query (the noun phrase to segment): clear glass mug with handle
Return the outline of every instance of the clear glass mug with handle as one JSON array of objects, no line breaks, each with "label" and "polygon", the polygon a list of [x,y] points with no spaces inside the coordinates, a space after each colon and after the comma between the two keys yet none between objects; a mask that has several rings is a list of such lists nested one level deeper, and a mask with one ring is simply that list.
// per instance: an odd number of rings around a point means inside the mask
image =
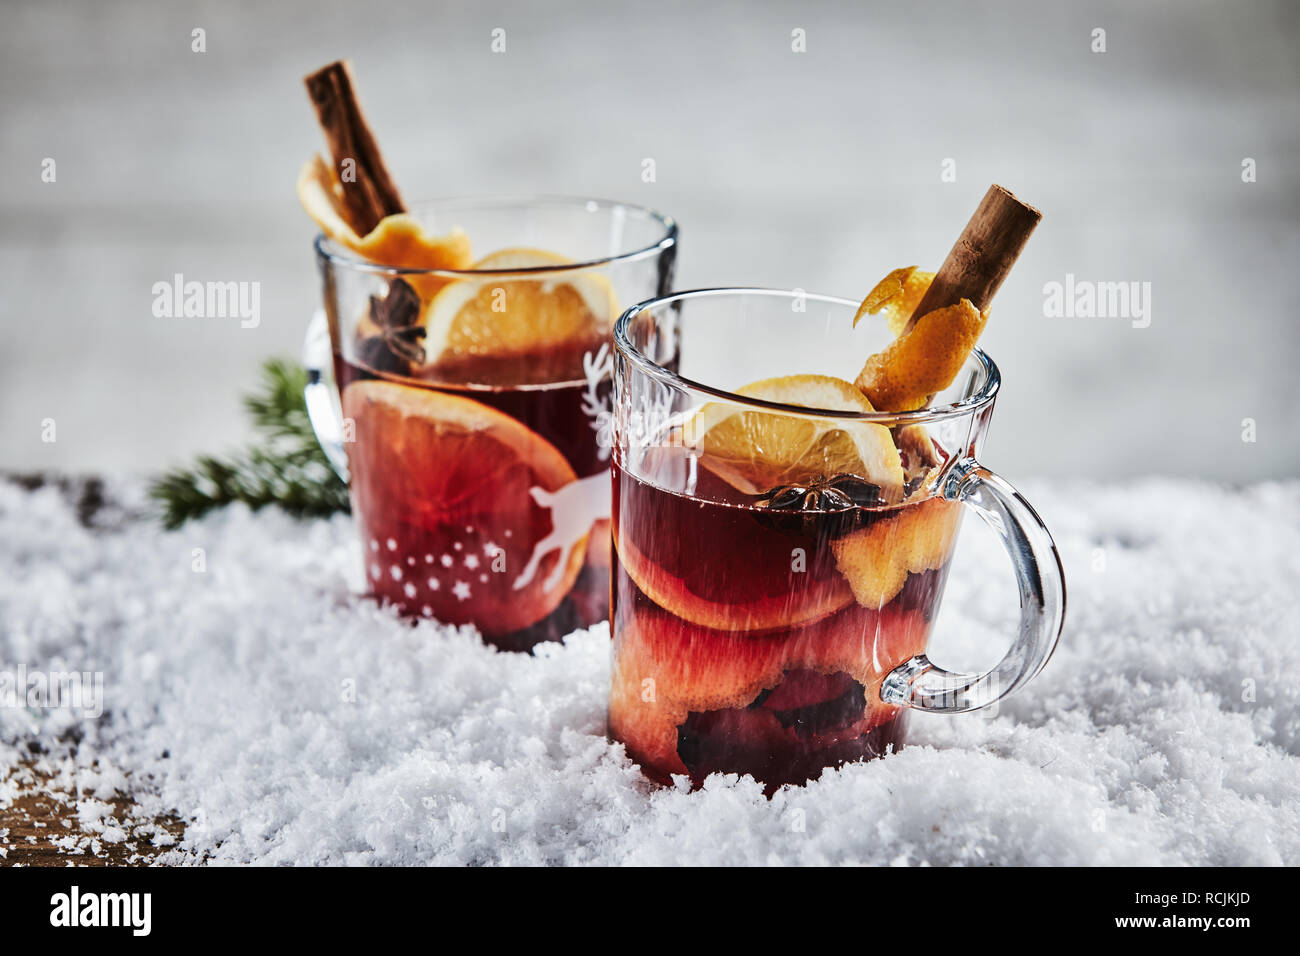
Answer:
[{"label": "clear glass mug with handle", "polygon": [[522,651],[608,617],[611,329],[621,305],[670,290],[678,240],[674,220],[638,206],[592,199],[504,198],[439,200],[415,205],[410,211],[431,236],[463,230],[480,259],[468,270],[419,270],[372,263],[322,235],[314,243],[323,287],[323,308],[307,331],[308,411],[322,447],[349,487],[369,591],[405,615],[476,626],[488,643]]},{"label": "clear glass mug with handle", "polygon": [[[1064,623],[1065,587],[1062,565],[1045,524],[1015,489],[978,461],[1001,379],[992,358],[974,349],[953,384],[922,410],[897,414],[863,411],[850,385],[865,361],[893,338],[880,316],[853,327],[858,302],[794,291],[713,288],[644,301],[623,314],[616,325],[612,624],[613,658],[609,731],[654,779],[686,773],[697,786],[711,771],[750,773],[771,790],[818,777],[824,768],[883,754],[902,745],[908,709],[958,713],[983,708],[1020,688],[1047,664]],[[1022,602],[1019,634],[1000,663],[986,674],[953,672],[931,661],[925,650],[942,595],[961,517],[969,509],[997,531],[1012,561]],[[773,471],[773,462],[815,461],[817,474]]]}]

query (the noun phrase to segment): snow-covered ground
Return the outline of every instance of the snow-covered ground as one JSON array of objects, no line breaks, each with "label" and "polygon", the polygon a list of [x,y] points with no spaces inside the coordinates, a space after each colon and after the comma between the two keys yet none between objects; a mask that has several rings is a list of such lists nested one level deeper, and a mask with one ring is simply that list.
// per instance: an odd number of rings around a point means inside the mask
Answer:
[{"label": "snow-covered ground", "polygon": [[[102,671],[106,712],[98,720],[65,710],[0,709],[0,781],[39,742],[51,769],[79,736],[62,776],[81,789],[72,839],[122,840],[138,823],[106,816],[105,799],[128,785],[142,818],[173,811],[187,824],[183,840],[165,850],[163,861],[291,863],[521,863],[1300,864],[1300,482],[1233,491],[1208,484],[1151,480],[1117,486],[1027,482],[1026,489],[1056,532],[1071,588],[1065,638],[1045,672],[994,716],[912,717],[910,745],[896,756],[844,769],[766,800],[753,780],[714,776],[702,792],[655,788],[604,735],[610,637],[602,626],[529,656],[495,653],[470,634],[423,623],[413,628],[351,593],[356,560],[350,519],[301,523],[280,514],[233,508],[171,534],[144,520],[90,533],[58,491],[0,484],[0,669]],[[991,536],[967,524],[934,645],[951,659],[995,660],[1015,613],[1009,574]],[[112,488],[130,501],[139,488]]]}]

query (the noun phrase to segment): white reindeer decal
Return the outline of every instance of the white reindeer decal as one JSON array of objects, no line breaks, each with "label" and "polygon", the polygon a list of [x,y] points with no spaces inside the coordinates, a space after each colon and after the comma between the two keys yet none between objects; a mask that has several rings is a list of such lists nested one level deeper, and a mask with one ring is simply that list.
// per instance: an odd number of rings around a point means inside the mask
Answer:
[{"label": "white reindeer decal", "polygon": [[608,382],[613,372],[614,360],[608,343],[604,343],[594,354],[589,351],[584,355],[583,364],[586,381],[586,386],[582,400],[583,411],[588,416],[590,425],[597,434],[597,453],[599,461],[608,461],[612,450],[612,422],[613,418],[608,393],[603,398],[600,393],[602,385]]},{"label": "white reindeer decal", "polygon": [[549,492],[540,487],[531,487],[530,494],[540,507],[550,509],[553,527],[550,533],[536,543],[527,564],[512,586],[516,591],[528,585],[536,574],[541,561],[549,552],[560,549],[559,560],[543,585],[548,591],[557,586],[567,565],[571,551],[596,522],[610,516],[611,497],[610,478],[608,472],[602,472],[570,483],[553,492]]}]

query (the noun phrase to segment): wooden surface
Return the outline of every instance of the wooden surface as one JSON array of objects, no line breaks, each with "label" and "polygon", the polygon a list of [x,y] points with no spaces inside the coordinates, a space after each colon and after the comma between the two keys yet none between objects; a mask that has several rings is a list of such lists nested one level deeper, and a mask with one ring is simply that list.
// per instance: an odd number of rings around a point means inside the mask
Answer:
[{"label": "wooden surface", "polygon": [[[174,816],[145,817],[126,795],[119,793],[101,801],[111,809],[93,825],[100,833],[88,831],[79,818],[78,801],[88,796],[65,785],[65,774],[54,774],[39,768],[35,762],[24,762],[0,779],[0,793],[9,792],[0,805],[0,866],[134,866],[151,864],[183,835],[184,824]],[[118,830],[125,836],[117,840]]]}]

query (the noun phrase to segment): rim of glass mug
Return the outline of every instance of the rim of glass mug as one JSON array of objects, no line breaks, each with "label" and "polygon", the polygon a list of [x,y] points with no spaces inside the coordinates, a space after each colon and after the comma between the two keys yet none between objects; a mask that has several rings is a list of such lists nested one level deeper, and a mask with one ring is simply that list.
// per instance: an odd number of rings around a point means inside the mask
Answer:
[{"label": "rim of glass mug", "polygon": [[578,207],[590,213],[619,210],[659,224],[664,232],[655,242],[625,252],[554,265],[504,269],[420,269],[379,264],[364,258],[322,233],[317,234],[313,244],[317,255],[330,263],[363,272],[393,276],[416,275],[458,277],[504,275],[540,275],[578,271],[619,263],[632,262],[655,256],[676,245],[680,228],[674,218],[651,208],[630,203],[595,198],[544,194],[540,195],[501,195],[437,197],[413,203],[408,212],[418,215],[423,210],[454,212],[458,210],[505,211],[512,209],[538,209],[548,207]]},{"label": "rim of glass mug", "polygon": [[681,375],[656,363],[631,341],[629,329],[634,319],[643,312],[680,301],[718,296],[739,296],[744,295],[782,297],[858,309],[859,301],[838,297],[759,287],[711,287],[678,292],[646,300],[625,310],[614,325],[615,348],[646,374],[684,389],[698,391],[735,404],[804,416],[834,419],[859,420],[892,425],[927,423],[970,414],[993,401],[1000,389],[1001,379],[998,367],[988,354],[978,348],[972,348],[971,357],[984,374],[984,381],[976,393],[952,403],[905,412],[861,412],[796,406],[737,394]]}]

